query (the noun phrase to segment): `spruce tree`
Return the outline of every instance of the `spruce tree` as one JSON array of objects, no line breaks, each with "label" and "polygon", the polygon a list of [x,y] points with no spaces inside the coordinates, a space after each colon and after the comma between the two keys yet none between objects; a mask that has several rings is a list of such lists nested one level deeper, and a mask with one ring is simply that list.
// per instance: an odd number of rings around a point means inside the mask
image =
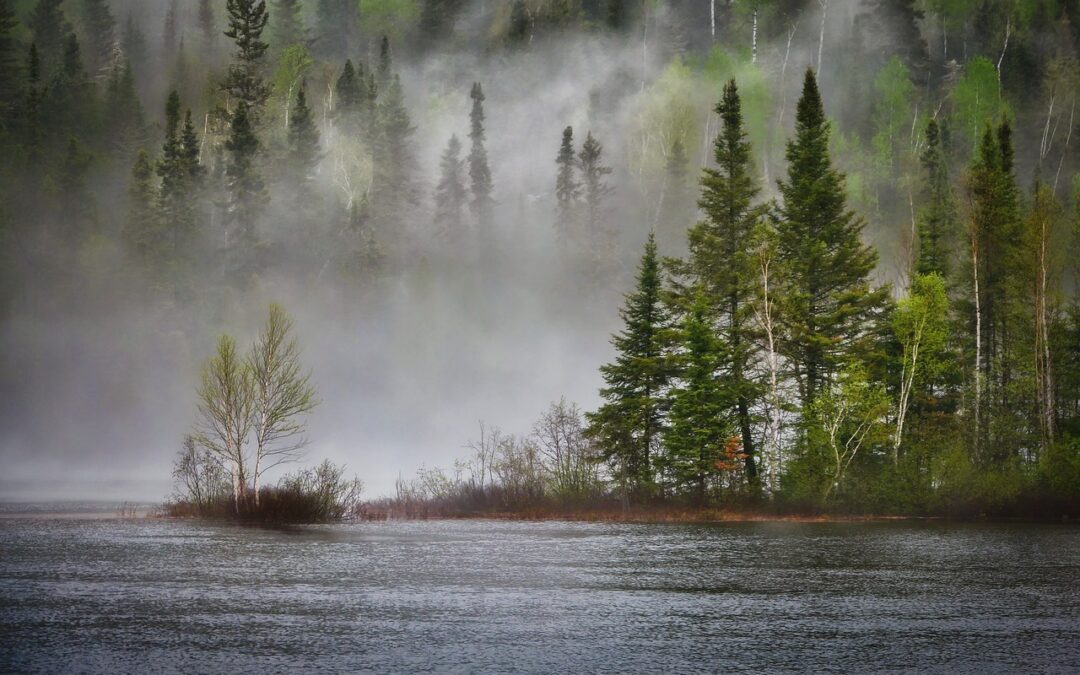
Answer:
[{"label": "spruce tree", "polygon": [[780,298],[785,334],[782,347],[795,372],[803,408],[807,409],[843,364],[857,357],[866,335],[868,322],[885,297],[883,289],[871,290],[868,279],[877,261],[877,253],[862,243],[860,237],[865,223],[847,208],[843,175],[832,166],[828,148],[830,130],[813,70],[808,70],[796,112],[796,136],[787,145],[788,179],[779,183],[783,203],[777,228],[777,259],[784,281],[784,296]]},{"label": "spruce tree", "polygon": [[577,236],[577,222],[579,201],[581,194],[581,185],[576,178],[575,174],[576,166],[572,127],[568,126],[563,131],[561,144],[556,160],[557,170],[555,192],[557,204],[556,229],[562,241],[566,243]]},{"label": "spruce tree", "polygon": [[377,78],[376,83],[380,89],[384,89],[388,87],[391,82],[393,74],[392,55],[389,39],[384,34],[381,39],[380,48],[376,71]]},{"label": "spruce tree", "polygon": [[654,455],[664,428],[664,417],[668,407],[667,390],[671,368],[664,351],[669,315],[661,299],[661,281],[655,237],[650,233],[638,271],[635,291],[627,296],[621,315],[625,327],[611,339],[617,353],[615,361],[600,367],[605,386],[599,391],[604,402],[598,410],[587,415],[589,424],[587,433],[597,445],[601,458],[610,463],[627,499],[645,499],[654,493]]},{"label": "spruce tree", "polygon": [[111,63],[114,51],[116,22],[109,8],[107,0],[82,0],[82,21],[84,28],[86,40],[86,52],[87,64],[91,73],[97,73],[108,67]]},{"label": "spruce tree", "polygon": [[364,84],[357,74],[351,59],[347,59],[341,74],[336,80],[335,87],[336,106],[341,119],[347,122],[358,114],[363,96],[362,90]]},{"label": "spruce tree", "polygon": [[377,137],[375,141],[375,172],[372,189],[373,208],[378,222],[389,231],[396,231],[405,217],[405,208],[415,201],[413,178],[414,161],[411,143],[411,138],[415,130],[411,123],[404,99],[404,94],[399,77],[395,75],[386,91],[380,97],[377,109]]},{"label": "spruce tree", "polygon": [[268,199],[266,188],[255,162],[261,145],[254,128],[247,104],[241,100],[232,116],[229,135],[224,145],[228,155],[226,177],[229,194],[229,203],[227,215],[229,227],[227,243],[231,274],[241,283],[246,282],[256,270],[258,237],[256,229]]},{"label": "spruce tree", "polygon": [[233,39],[237,49],[223,86],[230,95],[246,105],[245,118],[253,123],[270,92],[264,78],[265,54],[269,45],[260,38],[269,18],[264,0],[228,0],[226,5],[229,28],[224,34]]},{"label": "spruce tree", "polygon": [[486,236],[490,235],[492,223],[492,211],[494,203],[492,197],[492,178],[486,150],[484,146],[485,135],[484,124],[485,117],[483,105],[485,99],[480,82],[475,82],[472,86],[470,96],[473,102],[470,117],[470,134],[471,146],[468,158],[468,169],[472,199],[470,206],[481,232]]},{"label": "spruce tree", "polygon": [[951,272],[951,257],[956,244],[955,235],[956,208],[948,173],[948,164],[942,146],[940,128],[935,119],[930,119],[926,129],[926,147],[921,157],[924,177],[922,204],[917,223],[918,243],[918,254],[916,258],[916,272],[922,275],[937,274],[947,280]]},{"label": "spruce tree", "polygon": [[744,130],[740,99],[735,81],[731,80],[724,87],[722,98],[715,110],[723,125],[714,143],[715,170],[707,167],[701,180],[701,197],[699,204],[707,217],[688,231],[689,257],[673,264],[673,270],[690,288],[690,296],[699,288],[709,305],[715,322],[728,349],[728,360],[724,365],[735,394],[736,416],[742,443],[747,479],[757,485],[756,446],[751,412],[761,390],[753,375],[753,365],[756,361],[752,302],[757,286],[755,233],[764,210],[754,204],[759,191],[752,162],[751,147]]},{"label": "spruce tree", "polygon": [[295,104],[289,119],[288,144],[288,168],[292,183],[297,192],[298,204],[303,206],[310,205],[313,197],[312,183],[314,170],[320,159],[319,133],[314,121],[311,111],[306,102],[305,86],[301,84],[296,96]]},{"label": "spruce tree", "polygon": [[[166,106],[165,140],[157,167],[157,173],[161,180],[158,203],[165,242],[162,251],[166,261],[174,265],[181,265],[195,234],[197,221],[192,190],[194,177],[198,167],[197,142],[194,138],[196,148],[186,147],[193,141],[194,129],[186,129],[191,123],[189,114],[183,132],[180,126],[181,120],[180,113],[181,105],[178,93],[174,90],[169,95]],[[191,156],[193,149],[197,154]]]},{"label": "spruce tree", "polygon": [[722,371],[730,359],[712,321],[715,312],[714,301],[702,293],[695,295],[675,337],[681,349],[674,360],[679,383],[671,390],[671,408],[665,438],[664,468],[677,493],[690,492],[699,504],[706,501],[708,483],[735,428],[732,413],[735,403],[730,386]]},{"label": "spruce tree", "polygon": [[460,159],[461,144],[456,135],[452,135],[442,156],[440,164],[440,177],[435,196],[435,210],[436,228],[450,240],[461,241],[464,226],[462,215],[462,211],[467,199],[466,187],[463,179],[464,171],[464,161]]}]

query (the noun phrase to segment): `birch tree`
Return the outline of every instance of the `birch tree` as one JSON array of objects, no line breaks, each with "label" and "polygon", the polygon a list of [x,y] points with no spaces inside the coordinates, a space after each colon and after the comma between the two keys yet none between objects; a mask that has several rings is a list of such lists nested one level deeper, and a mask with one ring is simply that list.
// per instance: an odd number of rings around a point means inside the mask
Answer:
[{"label": "birch tree", "polygon": [[267,323],[246,359],[246,367],[250,375],[252,401],[251,408],[255,450],[252,480],[255,505],[259,504],[260,478],[266,471],[281,464],[297,460],[307,443],[305,416],[317,405],[316,392],[310,381],[310,375],[302,370],[298,343],[291,337],[293,322],[281,305],[271,304]]},{"label": "birch tree", "polygon": [[211,454],[228,472],[232,484],[235,509],[239,512],[246,500],[246,491],[249,466],[247,445],[251,430],[254,395],[254,382],[250,370],[238,352],[235,340],[226,334],[219,338],[216,353],[203,368],[200,385],[197,391],[199,419],[194,437],[197,443]]}]

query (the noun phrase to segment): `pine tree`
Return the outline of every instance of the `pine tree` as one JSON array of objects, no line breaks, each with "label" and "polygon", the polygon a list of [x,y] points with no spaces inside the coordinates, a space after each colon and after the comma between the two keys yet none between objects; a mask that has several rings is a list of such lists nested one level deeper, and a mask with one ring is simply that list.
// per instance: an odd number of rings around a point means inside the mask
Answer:
[{"label": "pine tree", "polygon": [[224,146],[229,155],[226,175],[229,197],[229,203],[227,215],[229,226],[227,242],[231,273],[238,282],[246,282],[256,270],[258,239],[256,229],[268,199],[264,182],[255,164],[261,145],[255,132],[247,104],[241,100],[232,116],[229,134]]},{"label": "pine tree", "polygon": [[492,211],[494,203],[492,197],[492,178],[486,150],[484,146],[485,135],[484,124],[485,117],[483,105],[485,99],[480,82],[472,84],[470,95],[473,102],[470,118],[471,127],[469,136],[471,141],[470,153],[468,157],[468,169],[472,199],[470,206],[481,232],[486,236],[490,235],[492,224]]},{"label": "pine tree", "polygon": [[128,192],[128,213],[122,237],[128,250],[148,271],[158,268],[161,243],[155,200],[156,190],[154,183],[154,172],[148,155],[145,150],[140,150],[133,165]]},{"label": "pine tree", "polygon": [[335,88],[336,105],[341,115],[346,120],[358,114],[363,96],[362,88],[364,84],[358,77],[351,59],[347,59],[341,74],[336,81]]},{"label": "pine tree", "polygon": [[654,454],[663,430],[664,415],[668,407],[667,388],[670,377],[670,366],[664,353],[665,333],[668,327],[669,315],[661,300],[661,280],[655,238],[650,233],[639,269],[635,291],[627,296],[625,306],[620,312],[624,325],[623,330],[611,339],[617,353],[615,361],[600,367],[605,386],[599,391],[604,402],[596,412],[587,415],[589,426],[587,432],[597,445],[603,459],[610,463],[627,499],[645,499],[654,492]]},{"label": "pine tree", "polygon": [[777,261],[784,277],[784,295],[781,299],[785,334],[782,347],[795,372],[804,410],[808,408],[826,383],[830,382],[842,364],[855,358],[866,334],[868,322],[885,297],[883,289],[871,290],[868,278],[876,263],[876,252],[864,245],[859,238],[865,223],[846,207],[843,175],[832,166],[828,151],[829,127],[814,74],[808,69],[796,114],[796,137],[788,143],[786,155],[789,165],[788,180],[779,182],[783,203],[777,228],[778,242]]},{"label": "pine tree", "polygon": [[555,193],[557,205],[556,229],[562,241],[566,242],[577,237],[577,221],[581,191],[581,185],[575,177],[576,163],[573,139],[573,127],[567,126],[563,132],[559,153],[556,158],[557,170]]},{"label": "pine tree", "polygon": [[578,155],[578,166],[580,170],[583,196],[585,233],[592,255],[602,255],[611,244],[612,233],[607,230],[603,222],[607,198],[613,191],[604,178],[612,173],[612,169],[602,163],[603,146],[589,132]]},{"label": "pine tree", "polygon": [[372,190],[372,200],[376,221],[386,228],[383,232],[397,230],[405,215],[406,205],[415,202],[413,178],[414,161],[411,143],[411,138],[415,130],[411,123],[404,99],[404,94],[399,77],[395,75],[386,91],[380,98],[377,110],[378,132],[375,144],[375,158],[376,166]]},{"label": "pine tree", "polygon": [[115,44],[115,20],[109,8],[107,0],[82,0],[82,18],[86,39],[86,53],[88,66],[91,73],[97,73],[108,67],[111,63],[113,56]]},{"label": "pine tree", "polygon": [[235,41],[237,49],[234,63],[230,65],[223,88],[238,101],[246,104],[245,118],[252,123],[271,92],[264,79],[265,54],[269,45],[260,38],[269,18],[264,0],[227,0],[227,8],[229,28],[224,34]]},{"label": "pine tree", "polygon": [[310,205],[313,196],[312,187],[313,173],[321,157],[319,133],[314,121],[311,111],[306,102],[305,86],[301,84],[296,96],[295,104],[289,119],[288,148],[288,165],[292,183],[298,194],[298,204],[303,205]]},{"label": "pine tree", "polygon": [[161,180],[158,204],[166,243],[162,251],[166,261],[176,265],[182,264],[190,250],[198,225],[195,189],[201,170],[198,160],[198,141],[190,115],[188,110],[182,129],[180,113],[181,106],[179,94],[175,90],[169,94],[166,106],[166,137],[156,171]]},{"label": "pine tree", "polygon": [[664,469],[678,493],[689,491],[699,504],[706,501],[709,478],[716,474],[716,466],[735,428],[731,413],[736,401],[721,370],[731,358],[725,352],[725,345],[717,335],[711,318],[715,313],[714,302],[703,294],[696,294],[675,338],[681,349],[675,364],[678,374],[678,384],[672,389],[669,425],[664,435],[666,453],[663,458]]},{"label": "pine tree", "polygon": [[289,46],[303,44],[307,41],[305,29],[301,12],[302,8],[301,0],[276,0],[273,13],[273,40],[276,50],[280,51]]},{"label": "pine tree", "polygon": [[920,159],[925,173],[925,181],[923,189],[923,207],[920,211],[918,221],[918,252],[916,266],[917,273],[923,275],[936,273],[947,280],[951,272],[951,252],[956,244],[955,237],[956,208],[948,173],[948,163],[942,148],[940,128],[935,120],[931,118],[926,129],[926,147]]},{"label": "pine tree", "polygon": [[57,67],[61,62],[66,36],[70,32],[70,28],[65,19],[61,6],[64,0],[37,0],[29,19],[29,27],[36,45],[41,64],[41,78],[46,81],[55,71]]},{"label": "pine tree", "polygon": [[714,142],[715,169],[705,169],[701,182],[701,197],[699,204],[707,217],[688,231],[689,258],[672,266],[692,289],[700,288],[709,305],[724,342],[728,347],[730,360],[724,364],[734,392],[747,479],[755,486],[757,477],[755,438],[751,411],[760,393],[760,388],[752,375],[756,352],[752,323],[752,301],[757,285],[755,232],[764,211],[753,204],[759,192],[752,161],[751,148],[744,129],[740,99],[735,81],[731,80],[724,87],[722,98],[715,110],[722,122],[722,128]]},{"label": "pine tree", "polygon": [[379,55],[376,71],[377,77],[376,82],[380,90],[388,87],[391,82],[393,74],[392,55],[389,39],[385,34],[381,39]]},{"label": "pine tree", "polygon": [[463,178],[464,172],[464,161],[460,159],[461,144],[456,135],[452,135],[442,156],[440,164],[441,174],[435,197],[435,208],[436,228],[448,238],[457,241],[461,240],[464,226],[462,215],[462,211],[467,199],[466,189]]}]

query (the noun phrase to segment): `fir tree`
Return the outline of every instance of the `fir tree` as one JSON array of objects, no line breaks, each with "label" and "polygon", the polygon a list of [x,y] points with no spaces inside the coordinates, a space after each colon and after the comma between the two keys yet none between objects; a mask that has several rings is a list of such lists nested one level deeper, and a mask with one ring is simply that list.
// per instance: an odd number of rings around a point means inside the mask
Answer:
[{"label": "fir tree", "polygon": [[653,467],[654,453],[663,430],[664,415],[668,406],[667,395],[670,367],[664,352],[665,333],[670,318],[661,300],[661,280],[655,239],[650,233],[639,269],[635,291],[628,295],[621,313],[624,329],[611,339],[617,353],[615,361],[600,367],[605,386],[599,391],[604,402],[596,412],[588,414],[588,434],[597,445],[602,458],[610,463],[626,498],[645,499],[653,493],[654,478]]},{"label": "fir tree", "polygon": [[948,163],[942,148],[940,128],[935,120],[931,118],[926,129],[926,147],[921,158],[925,179],[923,190],[923,205],[918,218],[918,253],[916,261],[917,274],[926,275],[936,273],[947,280],[951,272],[950,251],[954,250],[956,209],[948,173]]},{"label": "fir tree", "polygon": [[777,228],[778,242],[777,259],[785,281],[782,311],[786,335],[782,346],[795,372],[804,409],[809,406],[842,365],[855,357],[866,334],[867,323],[884,298],[884,289],[871,290],[868,278],[876,263],[876,252],[864,245],[859,238],[865,223],[847,208],[843,175],[832,166],[828,150],[829,126],[813,72],[808,69],[796,113],[796,136],[787,146],[788,180],[779,182],[783,203]]},{"label": "fir tree", "polygon": [[754,203],[759,191],[752,163],[751,148],[744,129],[740,99],[735,81],[731,80],[724,87],[722,98],[715,110],[723,125],[714,143],[715,169],[705,169],[701,182],[701,198],[699,204],[707,217],[688,232],[689,258],[673,265],[674,270],[694,288],[700,288],[710,307],[723,339],[729,349],[729,360],[725,365],[734,393],[747,478],[755,485],[757,477],[755,443],[751,411],[760,392],[751,372],[756,359],[751,304],[757,285],[755,231],[763,213]]},{"label": "fir tree", "polygon": [[85,32],[87,61],[90,71],[94,73],[101,71],[110,65],[113,56],[115,44],[115,20],[109,8],[107,0],[82,0],[82,20]]},{"label": "fir tree", "polygon": [[461,240],[463,226],[462,211],[467,199],[466,189],[463,178],[464,170],[464,161],[460,159],[461,144],[456,135],[452,135],[442,156],[440,164],[441,174],[435,197],[436,228],[451,240]]},{"label": "fir tree", "polygon": [[388,87],[391,82],[393,74],[392,59],[392,54],[389,40],[387,36],[383,35],[381,41],[378,61],[376,70],[377,78],[376,83],[380,89],[384,89]]},{"label": "fir tree", "polygon": [[310,205],[312,198],[312,184],[314,170],[320,159],[319,134],[310,109],[307,104],[305,87],[302,83],[296,95],[295,104],[289,119],[288,148],[288,167],[292,183],[298,194],[298,203],[302,205]]},{"label": "fir tree", "polygon": [[485,135],[484,124],[485,117],[483,105],[485,99],[480,82],[475,82],[472,87],[470,94],[473,103],[470,115],[470,134],[471,146],[468,158],[468,170],[472,195],[471,208],[482,233],[489,236],[492,223],[492,211],[494,203],[492,197],[492,178],[486,150],[484,146]]},{"label": "fir tree", "polygon": [[228,155],[226,177],[229,194],[228,217],[229,229],[227,241],[231,274],[242,283],[247,281],[255,271],[258,242],[256,228],[269,198],[262,178],[255,163],[261,144],[255,132],[247,104],[241,100],[232,116],[229,135],[224,145]]},{"label": "fir tree", "polygon": [[230,65],[224,88],[235,99],[246,104],[245,119],[253,122],[269,95],[269,88],[264,79],[265,55],[268,45],[260,39],[268,20],[265,0],[227,0],[227,9],[229,28],[224,34],[235,41],[237,49],[234,63]]},{"label": "fir tree", "polygon": [[372,189],[372,202],[377,221],[391,230],[397,229],[405,215],[405,207],[415,201],[412,172],[414,167],[411,138],[415,130],[411,123],[399,77],[395,75],[386,91],[380,98],[377,111],[378,130],[375,146],[376,169]]},{"label": "fir tree", "polygon": [[347,59],[342,71],[335,84],[335,96],[337,100],[337,107],[346,118],[357,113],[360,107],[363,96],[362,89],[364,85],[358,77],[351,59]]},{"label": "fir tree", "polygon": [[300,0],[276,0],[273,13],[273,40],[276,50],[280,51],[289,46],[306,43],[306,33],[301,12],[302,8]]},{"label": "fir tree", "polygon": [[681,349],[676,361],[679,383],[672,389],[669,425],[664,435],[666,453],[663,459],[664,467],[677,492],[690,491],[699,504],[706,501],[709,478],[716,473],[716,463],[720,459],[734,428],[730,414],[735,403],[727,381],[720,370],[730,360],[710,318],[715,312],[712,300],[700,293],[692,301],[676,337]]},{"label": "fir tree", "polygon": [[169,262],[179,264],[185,261],[195,237],[198,225],[195,189],[201,170],[198,160],[198,141],[189,111],[185,116],[183,129],[180,125],[180,100],[175,90],[169,94],[166,106],[166,137],[156,171],[161,180],[158,204],[167,245],[162,250]]},{"label": "fir tree", "polygon": [[563,131],[559,153],[556,158],[557,170],[555,192],[557,204],[557,210],[556,229],[564,242],[576,237],[577,229],[578,204],[581,194],[581,185],[575,177],[576,161],[574,147],[572,127],[568,126]]}]

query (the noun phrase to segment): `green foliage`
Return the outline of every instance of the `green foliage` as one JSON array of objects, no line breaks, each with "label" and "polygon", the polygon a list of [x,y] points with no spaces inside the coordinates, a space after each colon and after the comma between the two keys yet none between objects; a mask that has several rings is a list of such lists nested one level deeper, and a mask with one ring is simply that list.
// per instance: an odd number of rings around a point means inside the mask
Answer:
[{"label": "green foliage", "polygon": [[245,114],[257,118],[259,110],[270,95],[270,90],[264,79],[265,55],[269,45],[261,39],[269,18],[265,0],[227,0],[226,7],[229,27],[225,35],[233,39],[236,45],[234,61],[230,66],[223,87],[228,94],[246,106]]},{"label": "green foliage", "polygon": [[359,0],[359,22],[369,34],[386,36],[396,42],[400,42],[416,22],[420,14],[420,6],[418,0]]},{"label": "green foliage", "polygon": [[874,80],[874,90],[877,95],[874,107],[873,119],[875,131],[873,142],[880,170],[889,175],[894,175],[902,152],[903,141],[907,136],[904,132],[911,127],[912,110],[915,102],[915,89],[907,68],[898,56],[894,56],[877,75]]},{"label": "green foliage", "polygon": [[952,104],[951,126],[961,137],[969,139],[972,150],[976,148],[985,125],[1009,113],[1010,109],[1000,91],[998,75],[995,66],[988,58],[978,57],[965,64],[963,73],[951,92]]}]

